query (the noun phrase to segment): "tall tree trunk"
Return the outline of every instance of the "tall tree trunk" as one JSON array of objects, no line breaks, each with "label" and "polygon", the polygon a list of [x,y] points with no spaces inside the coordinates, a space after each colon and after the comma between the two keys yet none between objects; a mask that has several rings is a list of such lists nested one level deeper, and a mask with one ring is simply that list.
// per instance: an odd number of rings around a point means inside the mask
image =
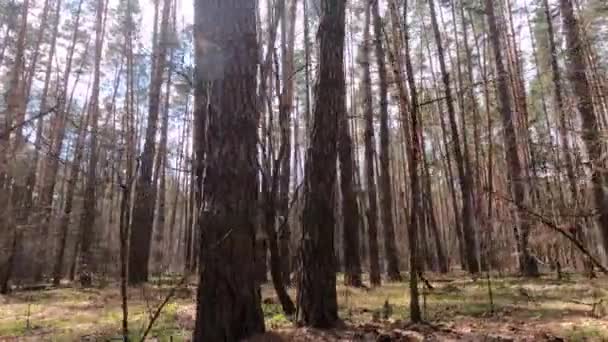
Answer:
[{"label": "tall tree trunk", "polygon": [[163,75],[166,64],[166,57],[169,40],[169,24],[171,4],[171,0],[164,0],[162,14],[160,32],[160,39],[154,52],[155,62],[149,91],[148,118],[144,146],[141,158],[141,166],[135,189],[135,199],[133,211],[133,219],[132,232],[129,243],[129,284],[139,284],[148,280],[150,251],[154,217],[154,211],[156,196],[156,190],[152,185],[152,172],[156,147],[156,137],[160,107],[161,88],[163,83]]},{"label": "tall tree trunk", "polygon": [[345,284],[351,286],[362,286],[360,254],[360,244],[359,209],[356,196],[354,189],[355,188],[353,150],[352,140],[349,131],[349,123],[346,111],[339,112],[338,133],[338,150],[340,165],[340,176],[342,200],[342,210],[343,228],[342,233],[344,253],[345,279]]},{"label": "tall tree trunk", "polygon": [[169,65],[165,92],[163,113],[161,127],[161,134],[157,156],[157,171],[158,186],[157,211],[155,225],[154,239],[156,251],[153,259],[159,273],[166,271],[164,261],[165,256],[164,252],[165,248],[164,243],[166,232],[166,227],[165,223],[166,219],[166,173],[168,157],[167,156],[168,152],[167,147],[170,106],[171,88],[172,84],[173,60],[173,51],[169,51]]},{"label": "tall tree trunk", "polygon": [[410,91],[411,111],[411,141],[408,145],[409,149],[408,157],[408,163],[410,175],[410,180],[411,202],[413,207],[411,211],[408,232],[409,245],[410,277],[409,283],[410,289],[410,319],[414,322],[420,322],[422,319],[419,302],[418,293],[418,276],[421,271],[421,264],[418,249],[418,215],[422,212],[421,199],[421,188],[419,184],[418,165],[421,153],[420,148],[418,126],[418,100],[417,89],[410,54],[409,27],[407,23],[408,5],[408,1],[405,0],[403,14],[405,50],[405,59],[407,78]]},{"label": "tall tree trunk", "polygon": [[[44,211],[43,225],[51,225],[51,218],[53,201],[59,166],[60,154],[62,150],[65,133],[65,128],[70,105],[72,98],[68,99],[68,89],[74,56],[79,35],[81,15],[83,0],[80,0],[76,12],[74,20],[74,30],[72,34],[64,70],[60,95],[58,99],[58,107],[55,114],[50,120],[50,133],[49,154],[44,161],[41,180],[40,192],[38,200],[38,206],[42,207]],[[49,65],[52,64],[52,59],[47,62],[47,69],[49,80],[51,76]],[[86,55],[88,48],[88,40],[83,53],[83,59]],[[42,98],[42,104],[46,103],[46,96]],[[48,228],[42,228],[48,231]]]},{"label": "tall tree trunk", "polygon": [[57,287],[60,283],[63,272],[63,265],[65,257],[65,253],[67,242],[69,225],[74,202],[74,197],[83,155],[85,134],[89,121],[90,112],[86,111],[81,114],[78,133],[74,147],[74,156],[70,168],[70,173],[66,188],[65,201],[62,214],[60,218],[58,230],[59,232],[59,238],[55,258],[53,270],[53,284]]},{"label": "tall tree trunk", "polygon": [[92,270],[94,258],[92,248],[95,231],[96,211],[96,194],[97,174],[96,170],[98,161],[98,132],[99,110],[100,76],[101,78],[101,62],[103,47],[104,35],[103,24],[106,13],[106,6],[104,0],[98,0],[96,6],[95,39],[95,53],[92,92],[89,102],[90,130],[90,141],[89,145],[90,151],[87,169],[87,174],[85,186],[83,207],[80,222],[80,234],[81,234],[79,263],[80,275],[80,281],[83,286],[90,286],[92,283]]},{"label": "tall tree trunk", "polygon": [[387,74],[385,62],[385,53],[382,45],[383,29],[382,22],[379,11],[379,0],[374,0],[372,7],[372,11],[374,27],[375,45],[377,64],[380,82],[380,151],[379,155],[380,163],[380,172],[379,176],[380,188],[380,204],[382,212],[382,223],[384,234],[384,242],[386,258],[386,270],[388,279],[392,281],[399,281],[401,278],[399,267],[399,260],[396,246],[394,225],[393,218],[393,195],[391,186],[389,153],[390,135],[388,123],[388,93]]},{"label": "tall tree trunk", "polygon": [[197,87],[212,80],[209,92],[208,120],[209,124],[204,187],[204,208],[198,222],[200,233],[200,265],[196,322],[193,341],[236,341],[264,331],[264,321],[261,307],[260,288],[256,281],[255,206],[258,189],[256,152],[258,115],[255,97],[256,73],[258,56],[256,33],[256,0],[229,0],[225,1],[197,0],[195,4],[195,37],[197,56]]},{"label": "tall tree trunk", "polygon": [[281,128],[281,141],[285,146],[285,152],[281,164],[280,192],[278,205],[280,221],[279,225],[280,229],[278,233],[282,276],[284,283],[289,284],[291,271],[289,246],[291,235],[291,229],[289,223],[289,195],[291,171],[291,116],[293,105],[295,77],[294,68],[295,33],[297,0],[292,0],[290,6],[284,12],[282,23],[282,33],[281,37],[283,76],[282,84],[283,88],[281,92],[281,106],[279,115],[279,119]]},{"label": "tall tree trunk", "polygon": [[604,250],[608,252],[608,200],[605,188],[606,182],[605,164],[603,160],[604,144],[600,136],[599,127],[591,97],[592,91],[586,73],[587,67],[580,32],[579,24],[575,15],[571,0],[560,0],[560,6],[566,38],[567,50],[567,60],[568,78],[572,86],[576,101],[578,110],[582,120],[583,130],[582,137],[585,144],[590,161],[590,165],[592,174],[591,179],[593,186],[593,193],[595,204],[599,212],[598,221]]},{"label": "tall tree trunk", "polygon": [[[49,88],[51,84],[52,67],[54,58],[61,14],[61,0],[57,0],[56,3],[54,28],[51,39],[49,53],[46,66],[45,78],[40,105],[40,113],[48,110],[47,105]],[[42,280],[44,266],[44,262],[47,258],[48,246],[45,246],[48,240],[50,220],[52,205],[52,193],[51,196],[46,198],[45,205],[46,214],[41,228],[40,243],[38,247],[37,263],[34,276],[37,281]],[[28,176],[26,185],[33,193],[33,188],[36,182],[37,167],[39,156],[39,146],[42,140],[43,118],[38,119],[38,125],[36,133],[36,142],[34,159],[30,173]],[[59,111],[54,114],[59,117]],[[28,202],[31,202],[31,196]]]},{"label": "tall tree trunk", "polygon": [[431,15],[431,21],[436,42],[445,95],[452,138],[452,144],[456,161],[458,174],[461,189],[463,208],[462,206],[463,234],[465,257],[467,264],[467,269],[470,273],[475,274],[479,272],[478,254],[475,227],[475,218],[474,213],[471,172],[472,172],[468,153],[462,154],[460,138],[456,121],[456,116],[450,82],[450,77],[446,65],[441,35],[435,9],[435,5],[433,0],[429,0],[429,4]]},{"label": "tall tree trunk", "polygon": [[363,77],[362,81],[365,119],[365,154],[366,182],[368,201],[368,209],[366,213],[368,227],[367,234],[369,249],[368,253],[369,257],[369,264],[370,282],[372,286],[379,286],[381,283],[381,277],[379,261],[378,232],[378,226],[377,199],[374,160],[375,149],[374,128],[374,120],[370,64],[370,46],[371,48],[370,20],[371,0],[366,7],[365,12],[364,37],[362,48],[361,64],[363,71]]},{"label": "tall tree trunk", "polygon": [[346,111],[345,104],[344,46],[345,34],[345,0],[322,0],[321,5],[321,16],[317,37],[319,44],[319,70],[316,88],[313,124],[310,134],[310,146],[305,166],[304,207],[302,215],[301,270],[298,299],[300,319],[306,325],[322,328],[334,327],[338,319],[338,312],[336,286],[336,260],[334,252],[334,232],[335,228],[334,205],[336,177],[337,138],[338,122],[340,115]]},{"label": "tall tree trunk", "polygon": [[486,0],[485,2],[490,38],[494,52],[499,102],[499,108],[502,118],[504,133],[504,140],[506,155],[508,179],[514,199],[516,207],[516,219],[515,234],[516,238],[520,272],[526,276],[538,276],[539,272],[537,263],[530,253],[528,245],[528,239],[530,231],[530,224],[528,210],[527,206],[528,200],[525,177],[521,162],[519,158],[516,134],[515,122],[511,104],[508,76],[503,63],[502,49],[500,41],[500,32],[498,28],[494,8],[494,4],[493,0]]}]

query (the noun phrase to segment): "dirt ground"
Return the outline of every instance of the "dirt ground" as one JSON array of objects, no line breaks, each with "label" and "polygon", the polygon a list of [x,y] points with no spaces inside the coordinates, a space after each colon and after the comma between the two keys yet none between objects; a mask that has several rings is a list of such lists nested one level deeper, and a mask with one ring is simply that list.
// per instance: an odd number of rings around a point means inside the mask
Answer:
[{"label": "dirt ground", "polygon": [[[270,283],[263,288],[263,307],[268,333],[250,339],[254,341],[608,341],[608,278],[587,279],[575,274],[559,281],[548,275],[538,279],[524,279],[512,277],[492,278],[489,286],[487,279],[473,280],[459,273],[445,276],[427,275],[433,288],[424,288],[422,297],[425,324],[408,325],[408,291],[406,283],[385,283],[382,287],[373,289],[356,289],[338,286],[341,326],[328,332],[294,326],[290,318],[283,315]],[[86,289],[70,287],[32,291],[16,291],[8,296],[0,296],[0,341],[32,341],[119,340],[122,315],[118,285],[112,284],[104,288]],[[195,285],[191,284],[177,290],[151,329],[148,341],[189,341],[194,324],[195,312]],[[132,340],[137,342],[148,325],[151,316],[173,287],[170,280],[164,279],[141,287],[129,289],[129,326]],[[490,304],[489,287],[492,290],[492,305]]]}]

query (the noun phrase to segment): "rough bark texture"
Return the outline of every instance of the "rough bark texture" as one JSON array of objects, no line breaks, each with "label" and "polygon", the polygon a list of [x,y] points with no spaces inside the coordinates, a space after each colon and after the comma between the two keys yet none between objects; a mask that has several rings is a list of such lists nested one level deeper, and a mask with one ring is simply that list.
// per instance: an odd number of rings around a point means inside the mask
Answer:
[{"label": "rough bark texture", "polygon": [[383,38],[382,27],[382,22],[379,11],[379,0],[374,0],[372,9],[374,28],[375,48],[380,85],[380,151],[379,155],[380,165],[379,183],[380,187],[380,205],[382,212],[381,216],[384,235],[384,243],[386,259],[386,271],[388,279],[392,281],[397,281],[401,280],[399,268],[399,262],[395,239],[395,233],[393,219],[393,197],[390,174],[389,147],[390,142],[388,120],[388,93],[387,74],[384,49],[382,45]]},{"label": "rough bark texture", "polygon": [[154,52],[155,60],[149,93],[148,118],[144,146],[141,158],[141,166],[136,185],[133,213],[132,233],[130,237],[129,248],[129,283],[136,284],[147,281],[149,270],[148,264],[150,255],[156,195],[156,190],[152,185],[152,172],[156,147],[156,133],[158,129],[158,120],[160,109],[160,95],[163,82],[163,74],[166,63],[166,58],[169,35],[169,20],[171,4],[171,0],[164,0],[161,22],[160,35],[160,40]]},{"label": "rough bark texture", "polygon": [[203,214],[198,221],[200,232],[200,259],[196,322],[193,341],[237,341],[264,331],[264,321],[261,306],[260,289],[256,279],[255,205],[258,190],[256,150],[257,142],[256,68],[258,55],[256,33],[256,0],[196,0],[195,5],[195,35],[197,71],[196,87],[210,84],[208,113],[208,144],[206,148]]},{"label": "rough bark texture", "polygon": [[334,205],[336,179],[337,135],[339,117],[345,110],[345,79],[343,66],[345,30],[345,0],[323,0],[320,5],[321,15],[317,37],[319,44],[319,72],[316,87],[312,129],[310,133],[310,145],[305,165],[304,206],[302,215],[301,270],[298,299],[300,320],[306,325],[322,328],[329,328],[335,325],[338,319],[336,284],[336,260],[334,252],[334,232],[335,228]]},{"label": "rough bark texture", "polygon": [[379,261],[378,232],[378,221],[377,198],[374,159],[375,150],[372,93],[370,66],[370,8],[369,4],[366,8],[364,30],[364,40],[362,50],[361,62],[363,71],[363,77],[362,81],[365,119],[365,139],[364,137],[365,149],[366,183],[368,199],[368,209],[366,213],[367,219],[368,229],[367,229],[370,282],[372,286],[379,286],[381,283],[381,277]]},{"label": "rough bark texture", "polygon": [[496,69],[497,86],[499,101],[499,110],[501,114],[504,132],[504,142],[506,153],[508,179],[514,199],[516,205],[517,221],[515,229],[520,272],[526,276],[539,276],[539,271],[535,259],[531,256],[528,245],[528,238],[530,231],[530,224],[527,209],[528,198],[527,193],[525,175],[518,153],[518,149],[514,114],[512,110],[511,98],[509,88],[509,77],[505,69],[503,61],[500,39],[500,33],[497,24],[493,0],[485,0],[490,37],[493,50]]}]

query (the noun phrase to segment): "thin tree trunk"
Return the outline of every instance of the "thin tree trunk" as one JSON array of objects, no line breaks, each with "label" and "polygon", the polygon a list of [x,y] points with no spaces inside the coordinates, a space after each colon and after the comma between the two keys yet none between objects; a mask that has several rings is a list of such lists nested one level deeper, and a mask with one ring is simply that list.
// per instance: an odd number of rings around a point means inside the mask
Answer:
[{"label": "thin tree trunk", "polygon": [[521,162],[519,158],[515,124],[511,104],[511,97],[509,92],[508,75],[504,67],[500,39],[500,35],[497,24],[494,9],[494,4],[492,0],[486,0],[485,3],[490,37],[494,53],[497,77],[497,84],[499,100],[499,107],[502,117],[504,133],[504,142],[506,151],[507,169],[509,183],[517,206],[517,210],[516,214],[517,218],[515,232],[520,271],[523,275],[535,277],[539,275],[538,265],[530,253],[528,245],[528,238],[530,231],[530,223],[528,213],[522,209],[527,207],[528,200],[525,177]]},{"label": "thin tree trunk", "polygon": [[[90,111],[82,112],[79,124],[79,128],[74,149],[74,156],[70,168],[70,173],[67,185],[64,205],[58,228],[59,234],[59,239],[55,259],[53,271],[53,282],[54,286],[59,286],[63,273],[63,266],[67,241],[69,224],[73,207],[74,197],[83,155],[85,134],[89,121]],[[88,106],[85,106],[85,111]]]},{"label": "thin tree trunk", "polygon": [[156,146],[156,137],[160,107],[161,88],[163,83],[163,74],[166,64],[166,57],[169,41],[169,24],[171,4],[171,0],[164,0],[161,20],[160,37],[155,53],[155,62],[149,91],[148,118],[144,146],[141,158],[140,173],[136,182],[132,232],[129,243],[129,284],[139,284],[147,281],[149,272],[149,262],[156,196],[156,190],[152,185],[152,174]]},{"label": "thin tree trunk", "polygon": [[89,102],[90,128],[90,153],[88,163],[83,206],[80,224],[81,241],[80,242],[80,256],[79,267],[80,281],[83,286],[92,286],[92,272],[94,259],[92,247],[94,241],[96,214],[96,192],[97,174],[96,170],[98,161],[98,132],[99,110],[100,76],[101,78],[101,64],[104,36],[103,24],[106,13],[106,7],[103,0],[98,0],[96,6],[95,39],[95,53],[92,92]]},{"label": "thin tree trunk", "polygon": [[456,121],[456,116],[450,82],[450,75],[447,70],[444,54],[440,30],[435,11],[435,5],[433,0],[429,0],[429,4],[431,15],[431,21],[438,51],[439,61],[442,77],[452,138],[452,144],[454,151],[462,196],[462,215],[463,225],[462,225],[464,245],[465,257],[467,264],[467,270],[471,273],[476,275],[479,271],[479,266],[477,244],[475,233],[475,219],[474,212],[471,174],[472,170],[470,164],[468,153],[463,154],[461,148],[460,138]]},{"label": "thin tree trunk", "polygon": [[379,155],[380,163],[380,173],[379,177],[380,185],[380,205],[382,212],[382,222],[384,234],[384,242],[386,258],[386,270],[388,279],[392,281],[397,281],[401,280],[398,254],[395,239],[395,231],[393,219],[393,195],[391,186],[389,153],[390,139],[390,135],[388,123],[388,95],[387,74],[385,62],[385,53],[382,44],[382,22],[379,11],[379,0],[374,0],[372,7],[377,64],[380,82],[380,151]]},{"label": "thin tree trunk", "polygon": [[278,232],[280,261],[283,280],[287,286],[290,281],[290,272],[291,274],[289,245],[291,236],[291,228],[289,224],[289,195],[291,172],[291,121],[291,116],[293,105],[295,79],[294,64],[296,13],[297,0],[292,0],[290,6],[284,12],[282,23],[282,33],[281,38],[283,75],[281,97],[281,107],[279,117],[281,129],[281,140],[285,147],[285,152],[281,162],[281,171],[279,203],[278,202],[280,219],[279,223],[280,231]]},{"label": "thin tree trunk", "polygon": [[418,249],[418,216],[422,211],[420,200],[421,189],[419,185],[418,164],[420,156],[420,144],[418,140],[419,135],[418,128],[418,100],[417,89],[410,54],[409,27],[407,23],[408,1],[405,0],[403,12],[403,16],[405,51],[405,60],[408,84],[410,90],[411,112],[411,142],[407,145],[409,146],[408,161],[410,176],[410,180],[411,202],[413,207],[411,211],[408,232],[409,245],[410,277],[409,283],[410,291],[410,319],[414,322],[420,322],[422,319],[419,302],[418,293],[418,276],[421,271]]},{"label": "thin tree trunk", "polygon": [[367,235],[369,248],[370,282],[372,286],[381,286],[381,277],[379,261],[378,234],[378,226],[377,199],[374,160],[375,148],[374,129],[371,76],[370,67],[370,46],[371,48],[370,20],[371,0],[366,7],[365,12],[364,37],[362,48],[361,66],[363,70],[363,77],[362,82],[365,119],[365,154],[366,182],[368,202],[368,209],[366,213],[368,226]]}]

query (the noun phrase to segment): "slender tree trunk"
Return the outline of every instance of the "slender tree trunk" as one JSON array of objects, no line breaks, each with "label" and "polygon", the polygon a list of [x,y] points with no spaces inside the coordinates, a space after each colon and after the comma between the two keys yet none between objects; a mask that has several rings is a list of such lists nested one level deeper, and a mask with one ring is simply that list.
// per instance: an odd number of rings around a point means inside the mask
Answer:
[{"label": "slender tree trunk", "polygon": [[517,221],[515,229],[520,272],[526,276],[531,276],[535,277],[539,275],[538,265],[530,253],[528,245],[528,238],[530,231],[530,225],[529,216],[526,210],[528,201],[527,194],[525,176],[520,159],[519,159],[514,116],[511,105],[511,97],[509,92],[508,75],[504,67],[500,39],[500,33],[497,24],[494,8],[494,4],[492,0],[486,0],[485,3],[490,37],[494,53],[499,101],[499,109],[502,117],[504,133],[504,141],[506,153],[508,179],[517,209],[516,214]]},{"label": "slender tree trunk", "polygon": [[475,217],[474,212],[471,174],[472,170],[470,164],[468,153],[463,154],[461,148],[460,138],[456,121],[456,116],[450,82],[450,75],[447,70],[444,54],[440,30],[435,11],[435,5],[433,0],[429,0],[429,4],[431,15],[431,21],[438,51],[439,61],[442,77],[452,138],[452,144],[456,161],[462,196],[462,215],[463,225],[462,225],[464,245],[465,257],[467,264],[467,269],[470,273],[475,274],[479,272],[479,266],[475,226]]},{"label": "slender tree trunk", "polygon": [[99,110],[100,76],[101,78],[101,64],[104,36],[103,24],[106,13],[106,7],[103,0],[98,0],[96,6],[95,39],[95,53],[92,92],[89,102],[90,130],[90,153],[88,162],[83,207],[80,223],[80,234],[81,232],[79,271],[80,275],[80,281],[83,286],[91,286],[92,282],[92,271],[94,258],[92,248],[94,240],[96,215],[96,192],[97,174],[96,170],[98,161],[98,132]]},{"label": "slender tree trunk", "polygon": [[148,118],[144,146],[141,158],[140,173],[136,182],[132,232],[129,244],[129,283],[134,284],[139,284],[148,280],[150,251],[154,217],[154,210],[156,198],[156,190],[152,185],[152,172],[156,147],[156,136],[160,109],[161,89],[163,82],[163,74],[166,64],[166,57],[169,41],[169,24],[171,4],[171,0],[164,0],[161,20],[160,37],[155,53],[155,62],[149,91]]},{"label": "slender tree trunk", "polygon": [[408,84],[410,90],[411,112],[411,141],[409,144],[408,163],[410,175],[410,180],[411,202],[413,207],[410,214],[410,220],[408,230],[409,247],[410,251],[409,259],[410,263],[410,278],[409,282],[410,290],[410,319],[414,322],[420,322],[422,319],[419,302],[418,293],[418,276],[421,271],[421,264],[419,259],[418,244],[418,215],[422,212],[421,201],[421,189],[419,184],[418,165],[420,154],[420,148],[418,126],[418,100],[417,89],[410,54],[409,27],[407,23],[408,1],[405,0],[403,14],[405,50],[405,60]]},{"label": "slender tree trunk", "polygon": [[282,21],[282,33],[281,38],[283,75],[281,97],[281,107],[279,117],[281,129],[281,140],[285,147],[285,152],[281,162],[281,171],[279,205],[279,225],[280,229],[278,233],[280,262],[281,266],[282,277],[285,284],[289,284],[291,271],[289,246],[291,235],[291,228],[289,224],[289,195],[291,172],[291,116],[293,105],[295,77],[294,66],[296,12],[297,0],[292,0],[288,9],[284,11],[284,15]]},{"label": "slender tree trunk", "polygon": [[79,129],[74,148],[74,156],[70,168],[70,173],[66,188],[65,201],[62,214],[60,218],[58,230],[59,232],[59,238],[58,245],[55,256],[55,260],[53,270],[53,285],[59,286],[63,273],[63,266],[67,242],[69,225],[74,202],[74,197],[83,155],[85,134],[89,121],[90,112],[86,111],[81,114],[81,118],[79,124]]},{"label": "slender tree trunk", "polygon": [[365,12],[364,39],[362,49],[361,65],[363,70],[363,77],[362,82],[365,119],[365,154],[366,182],[368,202],[368,209],[366,213],[368,227],[367,234],[369,249],[370,284],[378,287],[381,283],[381,277],[379,261],[378,232],[378,226],[377,199],[374,160],[375,149],[374,128],[374,120],[370,64],[370,46],[371,48],[370,20],[371,0],[366,7]]},{"label": "slender tree trunk", "polygon": [[342,200],[343,232],[342,232],[344,253],[345,279],[345,284],[351,286],[357,287],[362,286],[360,253],[360,244],[359,209],[354,189],[355,185],[354,174],[353,146],[351,137],[349,131],[349,124],[346,111],[339,113],[338,138],[338,152],[340,164],[340,176]]},{"label": "slender tree trunk", "polygon": [[393,197],[390,174],[390,162],[389,157],[390,135],[388,123],[388,95],[387,74],[385,62],[385,53],[382,44],[383,30],[381,17],[379,11],[379,0],[374,0],[372,7],[377,64],[380,82],[380,151],[379,155],[380,163],[380,172],[379,176],[380,186],[380,205],[382,212],[382,222],[384,234],[384,242],[386,258],[386,270],[388,279],[392,281],[399,281],[401,278],[399,267],[399,261],[395,239],[395,233],[393,219]]}]

